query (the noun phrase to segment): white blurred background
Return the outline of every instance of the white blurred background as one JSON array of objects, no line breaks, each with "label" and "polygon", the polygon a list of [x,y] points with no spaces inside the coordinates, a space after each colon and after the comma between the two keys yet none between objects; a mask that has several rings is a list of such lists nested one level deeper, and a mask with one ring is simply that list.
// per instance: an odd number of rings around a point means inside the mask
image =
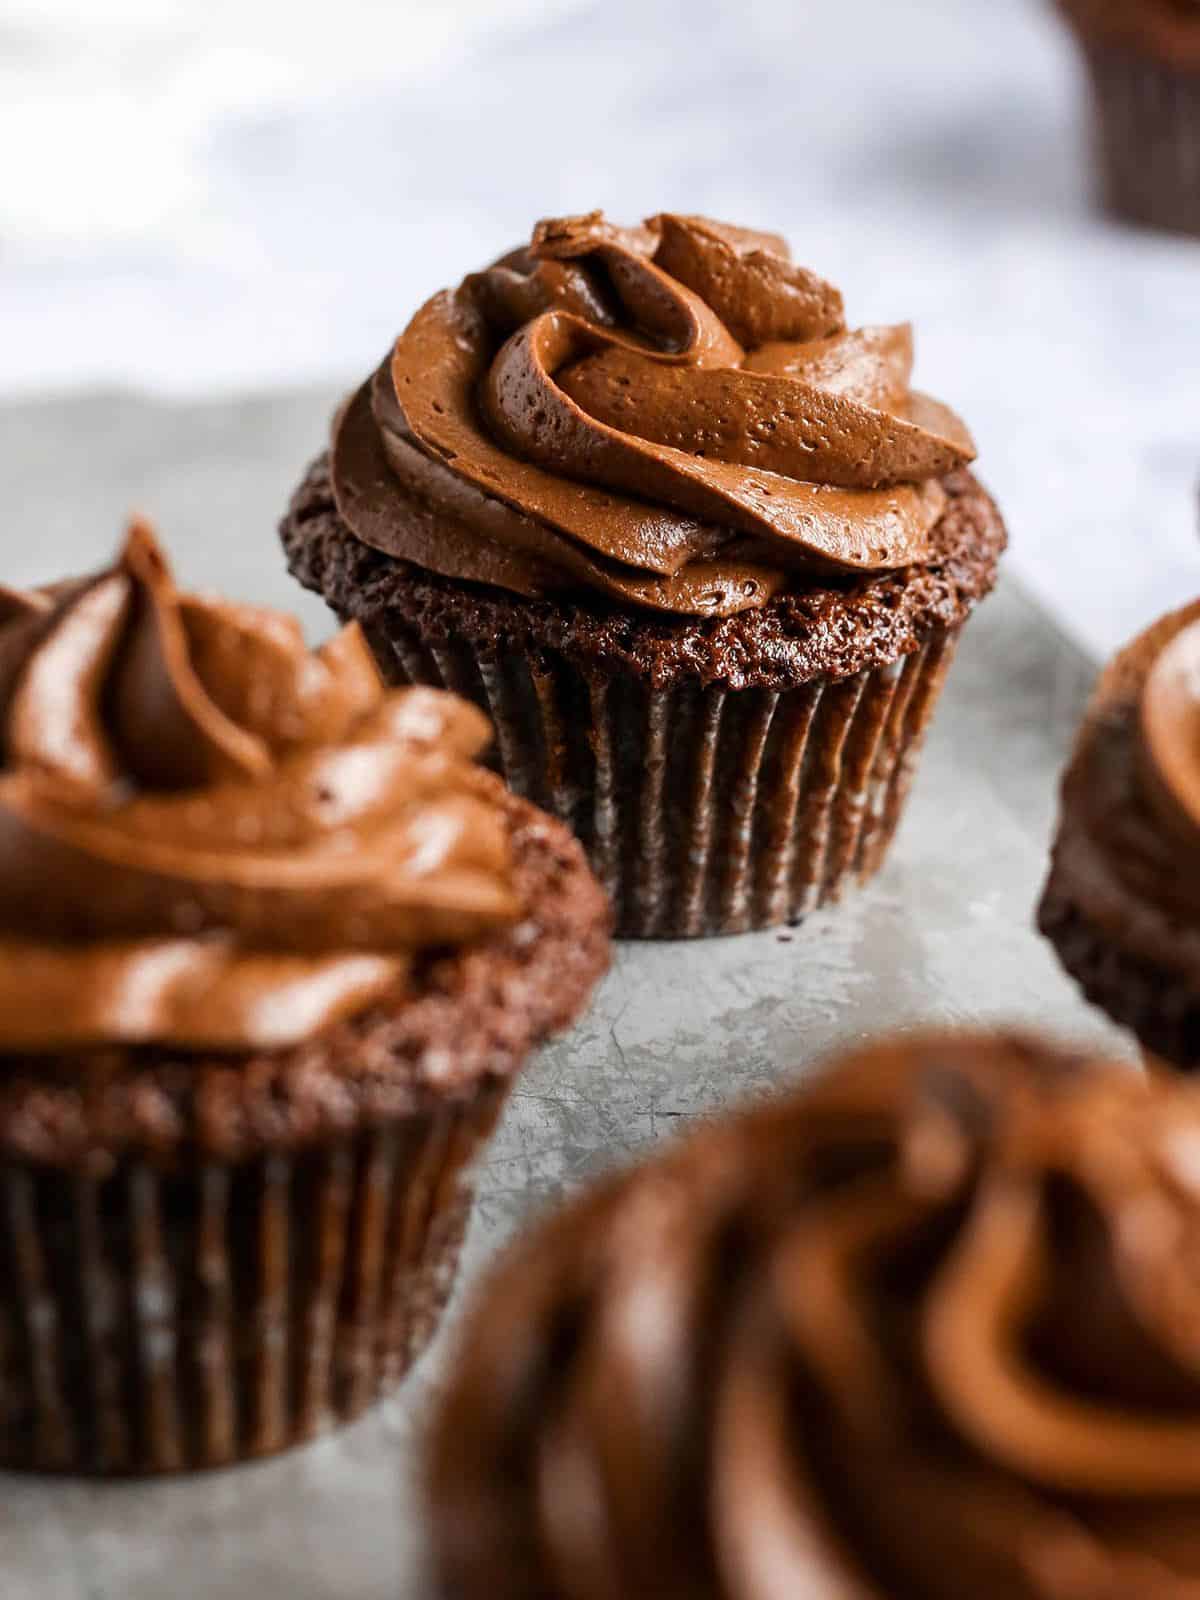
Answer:
[{"label": "white blurred background", "polygon": [[980,439],[982,473],[999,493],[1014,530],[1014,567],[1091,650],[1107,650],[1148,616],[1200,590],[1200,245],[1126,229],[1094,215],[1089,204],[1081,89],[1071,44],[1042,0],[339,0],[338,5],[260,0],[4,0],[0,20],[0,400],[125,385],[175,397],[346,383],[373,363],[422,297],[521,238],[535,216],[602,205],[624,219],[666,208],[697,210],[786,231],[799,257],[842,285],[852,318],[917,322],[919,381],[962,411]]}]

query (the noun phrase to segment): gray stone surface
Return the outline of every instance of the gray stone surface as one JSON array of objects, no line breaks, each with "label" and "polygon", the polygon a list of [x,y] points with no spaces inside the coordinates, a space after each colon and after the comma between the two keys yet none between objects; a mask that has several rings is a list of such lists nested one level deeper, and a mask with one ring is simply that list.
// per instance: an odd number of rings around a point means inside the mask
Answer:
[{"label": "gray stone surface", "polygon": [[120,391],[0,405],[0,465],[8,501],[7,521],[0,533],[3,581],[19,584],[100,566],[111,556],[125,522],[134,511],[151,517],[169,544],[181,579],[193,587],[220,588],[249,600],[299,610],[316,637],[330,629],[324,604],[300,589],[286,572],[273,531],[305,463],[321,448],[338,395],[333,390],[312,390],[213,403],[168,403]]},{"label": "gray stone surface", "polygon": [[[874,887],[798,929],[705,943],[622,947],[587,1019],[528,1070],[483,1169],[464,1279],[467,1283],[521,1221],[588,1176],[736,1099],[769,1093],[829,1050],[891,1026],[1015,1019],[1129,1052],[1129,1044],[1084,1006],[1029,927],[1053,815],[1055,780],[1092,672],[1011,583],[982,609],[966,634],[891,862]],[[415,1442],[444,1368],[447,1339],[441,1339],[402,1393],[353,1429],[281,1461],[183,1482],[112,1485],[0,1478],[0,1592],[6,1600],[320,1600],[423,1600]],[[296,467],[326,414],[330,397],[312,395],[220,407],[153,407],[124,396],[0,411],[0,458],[20,534],[3,533],[4,577],[21,582],[105,559],[122,512],[134,502],[163,521],[185,577],[267,602],[294,604],[300,596],[284,575],[270,528]],[[316,630],[325,626],[319,606],[304,612]]]}]

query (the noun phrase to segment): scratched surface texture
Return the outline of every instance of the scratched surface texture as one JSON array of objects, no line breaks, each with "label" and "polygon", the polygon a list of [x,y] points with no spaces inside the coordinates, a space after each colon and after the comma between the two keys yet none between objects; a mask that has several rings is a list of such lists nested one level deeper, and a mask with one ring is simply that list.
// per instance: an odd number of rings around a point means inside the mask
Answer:
[{"label": "scratched surface texture", "polygon": [[[1054,782],[1091,677],[1091,668],[1010,583],[968,628],[893,856],[879,882],[853,900],[793,931],[696,944],[622,947],[586,1021],[527,1070],[484,1168],[463,1280],[469,1282],[521,1220],[586,1179],[731,1101],[770,1092],[828,1050],[884,1027],[993,1018],[1039,1023],[1066,1037],[1129,1047],[1080,1002],[1029,927],[1052,820]],[[354,1428],[283,1460],[189,1481],[109,1485],[0,1478],[0,1596],[20,1600],[424,1600],[415,1445],[444,1368],[451,1327],[398,1396]],[[184,577],[266,603],[299,603],[269,531],[289,481],[328,410],[328,393],[228,405],[152,405],[121,395],[0,409],[0,461],[20,524],[0,536],[5,579],[25,581],[99,563],[112,547],[120,514],[134,501],[161,520]],[[314,633],[326,625],[319,605],[300,603]]]}]

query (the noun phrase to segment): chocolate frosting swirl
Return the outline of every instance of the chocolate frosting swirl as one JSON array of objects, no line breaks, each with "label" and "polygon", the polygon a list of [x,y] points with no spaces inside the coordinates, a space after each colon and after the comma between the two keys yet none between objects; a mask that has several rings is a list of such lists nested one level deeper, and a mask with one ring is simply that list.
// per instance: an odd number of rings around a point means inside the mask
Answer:
[{"label": "chocolate frosting swirl", "polygon": [[1018,1037],[934,1035],[865,1050],[793,1097],[701,1133],[648,1166],[585,1197],[520,1244],[482,1296],[435,1432],[430,1486],[441,1593],[458,1599],[617,1600],[651,1594],[664,1600],[869,1600],[1185,1600],[1200,1584],[1200,1170],[1200,1101],[1194,1089],[1151,1083],[1120,1067],[1085,1063]]},{"label": "chocolate frosting swirl", "polygon": [[401,989],[414,950],[473,939],[517,915],[505,824],[472,760],[490,736],[484,717],[451,695],[427,690],[385,692],[357,626],[311,654],[294,619],[257,608],[180,594],[151,532],[136,524],[113,567],[93,578],[36,593],[0,592],[0,1051],[36,1052],[117,1042],[216,1048],[282,1048]]},{"label": "chocolate frosting swirl", "polygon": [[333,482],[340,515],[367,544],[447,576],[495,585],[533,597],[580,588],[657,611],[723,616],[761,605],[799,576],[876,574],[920,562],[946,502],[939,480],[974,457],[971,437],[953,412],[910,389],[913,348],[910,327],[847,329],[839,292],[792,261],[782,239],[694,217],[661,215],[637,230],[615,228],[598,213],[539,223],[529,244],[422,306],[375,377],[349,401],[334,425]]}]

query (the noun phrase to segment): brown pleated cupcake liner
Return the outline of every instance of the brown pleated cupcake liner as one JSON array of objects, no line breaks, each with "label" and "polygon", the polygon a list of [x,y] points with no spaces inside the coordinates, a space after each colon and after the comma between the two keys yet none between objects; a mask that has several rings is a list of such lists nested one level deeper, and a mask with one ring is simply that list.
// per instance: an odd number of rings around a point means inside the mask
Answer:
[{"label": "brown pleated cupcake liner", "polygon": [[452,1288],[470,1203],[468,1166],[498,1117],[504,1089],[496,1085],[467,1105],[442,1108],[291,1155],[271,1154],[234,1166],[213,1163],[169,1174],[132,1158],[101,1179],[5,1161],[0,1171],[0,1466],[25,1470],[95,1474],[152,1474],[211,1468],[279,1452],[357,1416],[403,1376],[431,1338]]},{"label": "brown pleated cupcake liner", "polygon": [[1085,41],[1084,48],[1095,104],[1096,146],[1103,203],[1114,214],[1143,225],[1200,236],[1200,75],[1111,45]]},{"label": "brown pleated cupcake liner", "polygon": [[839,682],[816,682],[782,692],[694,685],[659,688],[634,679],[586,671],[561,654],[544,649],[535,656],[462,638],[429,641],[393,611],[370,620],[365,627],[384,674],[393,682],[447,687],[480,705],[495,723],[499,769],[514,790],[561,818],[579,837],[615,908],[618,938],[674,938],[733,933],[794,921],[830,902],[879,869],[900,817],[919,750],[957,641],[959,628],[932,630],[915,654]]}]

